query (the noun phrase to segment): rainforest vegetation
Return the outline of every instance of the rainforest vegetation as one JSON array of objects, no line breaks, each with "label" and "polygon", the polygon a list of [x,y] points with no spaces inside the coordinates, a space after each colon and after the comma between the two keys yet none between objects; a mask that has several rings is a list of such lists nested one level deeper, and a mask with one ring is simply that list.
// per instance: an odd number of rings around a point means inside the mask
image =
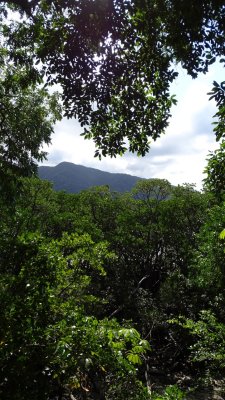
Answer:
[{"label": "rainforest vegetation", "polygon": [[[138,181],[133,191],[123,194],[113,192],[106,186],[94,187],[76,194],[54,191],[49,183],[36,178],[37,163],[46,157],[41,145],[51,142],[55,122],[63,116],[77,117],[84,129],[84,137],[96,141],[96,156],[123,154],[127,150],[143,155],[149,150],[149,138],[156,140],[167,126],[171,105],[176,101],[169,93],[170,84],[176,76],[172,66],[178,61],[193,78],[218,59],[224,63],[224,1],[200,1],[155,0],[151,1],[55,0],[6,0],[0,2],[1,24],[0,75],[0,299],[0,398],[4,400],[136,400],[179,400],[190,397],[199,387],[210,389],[213,382],[223,377],[225,365],[225,197],[225,151],[224,138],[225,100],[224,83],[215,83],[209,95],[217,104],[214,129],[220,148],[209,155],[203,192],[199,192],[191,185],[173,186],[166,180],[153,179]],[[61,94],[49,93],[48,86],[59,84]]]}]

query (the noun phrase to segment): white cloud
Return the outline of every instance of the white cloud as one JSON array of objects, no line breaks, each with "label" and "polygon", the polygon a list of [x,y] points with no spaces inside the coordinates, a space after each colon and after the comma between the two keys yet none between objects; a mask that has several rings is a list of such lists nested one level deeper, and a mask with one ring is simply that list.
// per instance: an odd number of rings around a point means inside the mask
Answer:
[{"label": "white cloud", "polygon": [[176,82],[174,82],[171,88],[171,93],[177,93],[178,105],[172,108],[172,117],[168,128],[166,134],[152,144],[149,154],[142,159],[133,154],[128,153],[122,157],[112,159],[108,157],[100,161],[94,157],[95,147],[93,142],[85,140],[79,136],[82,130],[76,120],[69,121],[65,119],[61,122],[56,124],[55,133],[52,139],[52,144],[47,150],[49,153],[48,161],[43,164],[48,165],[55,165],[63,161],[71,162],[111,172],[119,172],[126,173],[142,177],[151,178],[157,177],[167,179],[173,184],[192,183],[196,183],[198,188],[201,188],[202,173],[206,163],[205,159],[209,151],[217,147],[211,123],[216,110],[213,102],[209,102],[207,94],[211,89],[213,80],[223,80],[221,66],[216,65],[211,68],[209,73],[194,80],[186,76],[185,72],[181,71],[180,76]]}]

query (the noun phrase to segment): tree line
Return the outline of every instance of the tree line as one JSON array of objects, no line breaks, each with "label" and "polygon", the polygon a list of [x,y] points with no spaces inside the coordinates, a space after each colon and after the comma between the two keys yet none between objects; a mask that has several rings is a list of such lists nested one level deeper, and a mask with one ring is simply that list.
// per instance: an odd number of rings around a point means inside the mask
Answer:
[{"label": "tree line", "polygon": [[[34,178],[20,178],[19,195],[9,204],[1,198],[1,289],[0,293],[2,306],[1,325],[1,394],[4,399],[26,399],[30,396],[35,399],[111,399],[145,399],[158,398],[152,389],[154,382],[169,379],[170,385],[175,384],[178,374],[192,376],[192,386],[204,384],[206,378],[223,372],[225,323],[224,308],[224,242],[220,234],[224,225],[224,203],[218,204],[210,193],[200,193],[191,185],[173,187],[168,181],[156,179],[139,181],[132,193],[120,194],[113,192],[107,187],[94,187],[75,195],[54,191],[49,182]],[[174,397],[177,386],[169,386]],[[184,383],[182,390],[188,390]]]}]

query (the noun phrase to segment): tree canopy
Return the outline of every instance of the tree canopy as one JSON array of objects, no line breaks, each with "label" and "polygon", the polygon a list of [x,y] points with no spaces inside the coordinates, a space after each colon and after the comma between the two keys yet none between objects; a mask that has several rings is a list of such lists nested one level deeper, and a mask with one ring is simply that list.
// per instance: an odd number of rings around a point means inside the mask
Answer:
[{"label": "tree canopy", "polygon": [[[112,193],[108,187],[97,187],[74,194],[53,191],[50,183],[33,178],[21,178],[21,189],[19,195],[14,197],[11,208],[7,206],[0,193],[0,297],[2,305],[0,331],[0,393],[3,399],[26,400],[30,395],[34,399],[46,398],[50,400],[75,398],[82,400],[142,400],[183,398],[176,387],[166,389],[165,396],[153,396],[151,384],[160,379],[168,375],[171,383],[177,372],[190,375],[194,386],[196,373],[203,379],[206,372],[215,365],[221,370],[224,358],[224,346],[223,341],[225,317],[224,312],[224,245],[218,237],[224,222],[224,206],[211,206],[208,195],[196,192],[192,186],[173,187],[165,180],[154,179],[138,182],[133,192],[124,194]],[[202,310],[206,310],[207,315],[214,315],[213,320],[207,319],[205,329],[198,334],[202,324]],[[210,357],[210,350],[216,348],[215,358]],[[210,334],[213,338],[208,347],[207,341]],[[215,326],[215,334],[211,335],[211,326]],[[221,346],[216,349],[217,341]]]},{"label": "tree canopy", "polygon": [[179,62],[193,78],[200,72],[206,72],[209,65],[225,55],[224,45],[225,17],[224,2],[220,0],[195,2],[197,1],[157,0],[152,1],[130,0],[108,0],[46,1],[10,0],[1,2],[1,11],[4,16],[9,9],[19,11],[22,20],[4,23],[3,31],[11,59],[16,63],[24,63],[45,76],[49,84],[60,84],[63,90],[63,99],[66,117],[77,117],[84,129],[84,138],[92,138],[96,144],[96,156],[121,154],[128,149],[143,156],[149,149],[151,140],[156,140],[165,130],[168,124],[171,105],[176,101],[169,91],[170,85],[177,75],[173,64]]}]

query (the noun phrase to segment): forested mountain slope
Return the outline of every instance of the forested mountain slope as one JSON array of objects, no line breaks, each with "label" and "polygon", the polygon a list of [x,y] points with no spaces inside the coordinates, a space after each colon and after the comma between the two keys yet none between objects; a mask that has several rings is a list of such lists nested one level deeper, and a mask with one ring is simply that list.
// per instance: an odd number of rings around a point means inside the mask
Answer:
[{"label": "forested mountain slope", "polygon": [[77,193],[85,189],[95,186],[108,185],[111,190],[123,193],[123,192],[130,191],[136,183],[136,182],[142,178],[126,174],[112,173],[102,171],[97,169],[91,168],[86,167],[67,162],[63,162],[54,167],[46,166],[40,166],[38,172],[40,178],[52,182],[55,190],[64,190],[69,193]]}]

